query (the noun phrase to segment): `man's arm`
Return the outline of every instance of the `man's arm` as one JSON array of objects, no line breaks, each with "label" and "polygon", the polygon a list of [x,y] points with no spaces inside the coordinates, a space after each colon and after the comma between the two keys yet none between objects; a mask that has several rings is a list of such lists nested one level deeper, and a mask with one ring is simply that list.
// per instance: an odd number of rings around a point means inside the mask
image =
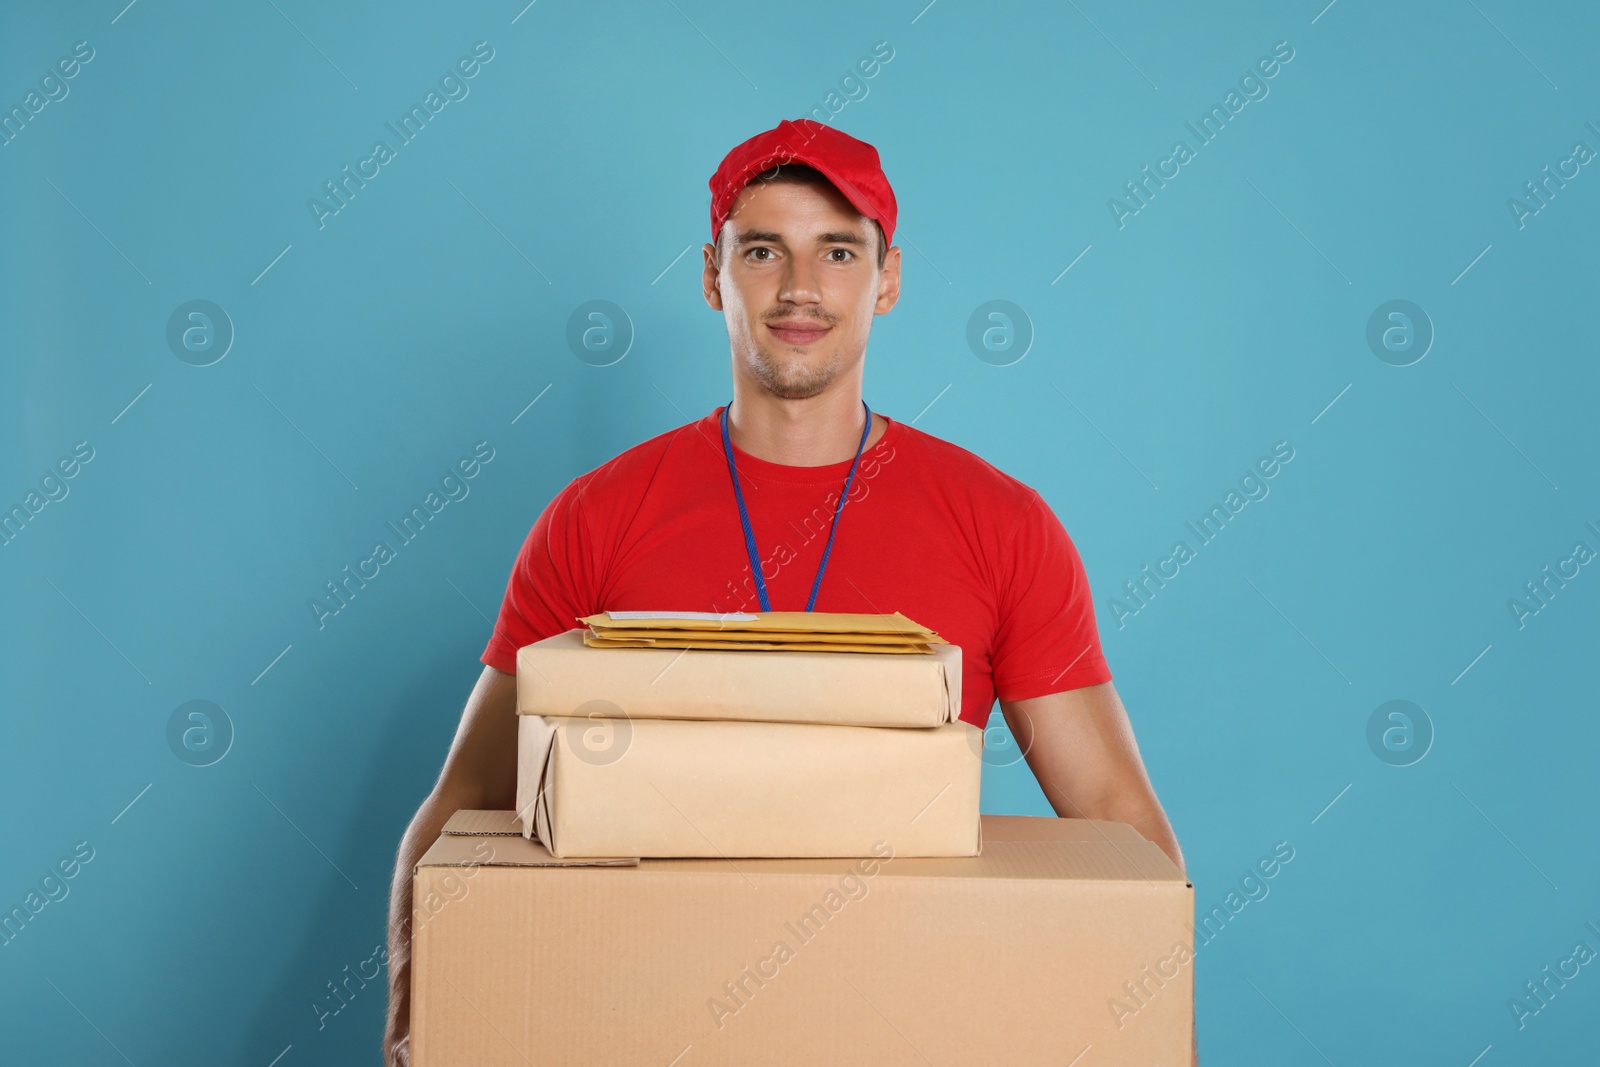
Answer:
[{"label": "man's arm", "polygon": [[1051,805],[1059,816],[1125,822],[1163,850],[1182,873],[1186,870],[1181,849],[1145,771],[1127,713],[1111,682],[1021,700],[1000,702],[1005,720]]},{"label": "man's arm", "polygon": [[[1001,701],[1001,710],[1029,765],[1057,815],[1129,823],[1146,838],[1161,848],[1187,878],[1181,849],[1145,771],[1127,713],[1111,682],[1015,701]],[[1197,1031],[1192,1033],[1192,1064],[1198,1065]]]},{"label": "man's arm", "polygon": [[409,1067],[409,1042],[412,881],[414,866],[429,846],[436,841],[447,819],[457,810],[487,809],[502,810],[515,807],[517,714],[515,676],[485,667],[467,702],[440,777],[410,823],[400,843],[391,890],[388,935],[389,998],[383,1062],[389,1067]]}]

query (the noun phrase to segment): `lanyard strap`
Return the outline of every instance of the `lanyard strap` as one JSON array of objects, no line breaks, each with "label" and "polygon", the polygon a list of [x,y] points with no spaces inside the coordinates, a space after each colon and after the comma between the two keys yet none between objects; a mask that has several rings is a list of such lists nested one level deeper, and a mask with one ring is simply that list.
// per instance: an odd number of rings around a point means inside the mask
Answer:
[{"label": "lanyard strap", "polygon": [[[732,399],[722,410],[721,424],[725,453],[739,511],[749,561],[754,577],[760,610],[764,612],[772,612],[749,515],[742,494],[734,460],[728,425],[728,409],[732,404]],[[805,610],[813,610],[830,553],[840,514],[851,485],[858,463],[872,424],[872,413],[863,399],[863,406],[866,411],[865,426],[841,494],[836,504],[829,534]]]}]

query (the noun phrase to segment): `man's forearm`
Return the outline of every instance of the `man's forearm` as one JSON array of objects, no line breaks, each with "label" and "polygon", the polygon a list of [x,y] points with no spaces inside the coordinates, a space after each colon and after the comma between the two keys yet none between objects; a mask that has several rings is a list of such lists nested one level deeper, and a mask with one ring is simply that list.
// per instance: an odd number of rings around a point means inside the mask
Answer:
[{"label": "man's forearm", "polygon": [[1141,805],[1130,810],[1124,809],[1121,814],[1111,816],[1114,820],[1125,822],[1134,827],[1145,838],[1158,846],[1173,862],[1181,873],[1186,877],[1186,867],[1180,846],[1169,821],[1160,807],[1152,805]]},{"label": "man's forearm", "polygon": [[395,1064],[395,1045],[410,1032],[410,985],[412,893],[414,868],[424,852],[437,840],[445,823],[453,812],[467,805],[430,794],[417,811],[400,842],[391,890],[388,935],[389,998],[384,1047],[384,1063],[389,1067]]}]

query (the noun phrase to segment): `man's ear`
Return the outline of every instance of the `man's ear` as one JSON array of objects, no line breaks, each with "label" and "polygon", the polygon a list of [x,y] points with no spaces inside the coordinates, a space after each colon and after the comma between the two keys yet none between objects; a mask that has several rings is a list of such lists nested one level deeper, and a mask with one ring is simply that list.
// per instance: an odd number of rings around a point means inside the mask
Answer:
[{"label": "man's ear", "polygon": [[901,282],[901,249],[897,246],[891,246],[887,252],[884,265],[880,273],[879,291],[874,310],[875,315],[884,314],[891,310],[898,300]]},{"label": "man's ear", "polygon": [[715,262],[715,245],[707,242],[703,247],[702,289],[704,299],[713,310],[723,311],[723,304],[719,285],[720,271]]}]

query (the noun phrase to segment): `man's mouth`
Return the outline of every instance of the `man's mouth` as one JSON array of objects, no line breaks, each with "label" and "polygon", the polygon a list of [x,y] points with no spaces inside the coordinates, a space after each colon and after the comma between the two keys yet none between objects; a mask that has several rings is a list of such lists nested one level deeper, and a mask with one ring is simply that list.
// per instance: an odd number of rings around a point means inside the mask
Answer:
[{"label": "man's mouth", "polygon": [[807,345],[819,339],[831,330],[831,326],[818,323],[795,320],[767,323],[768,328],[783,342],[793,345]]}]

